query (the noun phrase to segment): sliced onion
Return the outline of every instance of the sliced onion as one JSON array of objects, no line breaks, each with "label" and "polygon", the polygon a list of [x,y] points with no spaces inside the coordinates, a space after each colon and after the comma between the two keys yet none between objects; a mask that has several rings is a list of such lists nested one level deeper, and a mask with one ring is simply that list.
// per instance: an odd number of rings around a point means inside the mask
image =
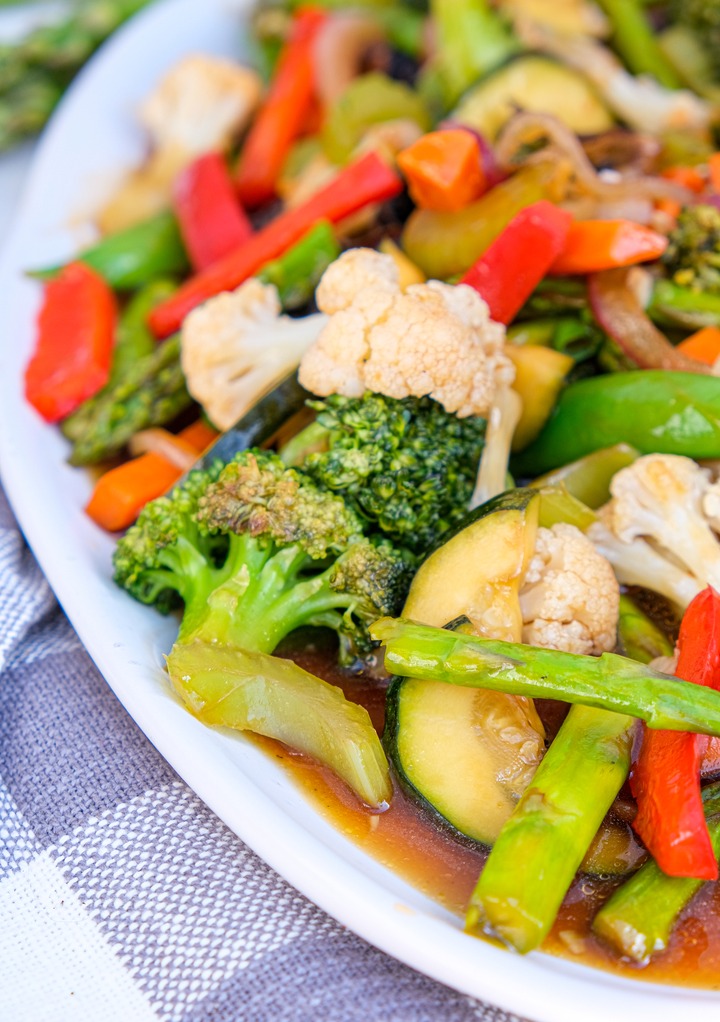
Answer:
[{"label": "sliced onion", "polygon": [[195,447],[179,437],[162,428],[153,428],[137,432],[131,439],[129,445],[130,453],[135,456],[147,453],[154,453],[159,455],[175,466],[184,471],[192,467],[199,457],[199,453]]},{"label": "sliced onion", "polygon": [[384,40],[384,34],[378,22],[362,14],[346,12],[332,15],[321,29],[315,43],[315,54],[316,84],[318,95],[324,107],[331,106],[360,71],[364,55],[371,46]]},{"label": "sliced onion", "polygon": [[582,140],[582,147],[593,165],[597,167],[611,167],[623,171],[631,171],[647,174],[654,165],[662,149],[660,141],[651,135],[620,128],[614,128],[605,132]]},{"label": "sliced onion", "polygon": [[[618,175],[617,180],[604,180],[590,161],[580,141],[573,131],[552,115],[539,113],[518,113],[507,125],[495,148],[495,155],[500,165],[509,168],[518,167],[517,152],[525,145],[543,138],[547,139],[552,151],[569,160],[577,183],[590,194],[601,200],[615,201],[622,198],[671,199],[687,204],[693,200],[693,193],[674,182],[662,178],[647,176],[634,177]],[[548,159],[548,147],[519,162],[530,162],[537,158]]]},{"label": "sliced onion", "polygon": [[632,268],[619,268],[596,273],[588,278],[588,297],[594,315],[601,328],[612,338],[622,351],[637,367],[645,369],[657,369],[707,374],[711,372],[710,367],[684,355],[675,348],[661,331],[654,325],[641,306],[635,290],[630,284]]}]

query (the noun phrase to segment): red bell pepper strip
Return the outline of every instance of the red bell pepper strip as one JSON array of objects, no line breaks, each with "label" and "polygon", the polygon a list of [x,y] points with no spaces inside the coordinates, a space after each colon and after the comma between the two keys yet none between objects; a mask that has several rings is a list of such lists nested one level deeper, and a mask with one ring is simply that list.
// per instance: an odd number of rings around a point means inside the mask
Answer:
[{"label": "red bell pepper strip", "polygon": [[647,227],[629,220],[619,219],[615,220],[588,220],[574,223],[569,231],[565,248],[553,265],[550,271],[555,275],[583,275],[658,259],[667,248],[668,238]]},{"label": "red bell pepper strip", "polygon": [[249,132],[241,153],[236,175],[237,192],[244,206],[254,208],[273,198],[276,193],[276,184],[293,142],[301,133],[311,113],[315,96],[314,44],[319,30],[326,20],[326,13],[318,9],[308,8],[301,11],[294,20],[290,37],[281,54],[276,72],[264,102]]},{"label": "red bell pepper strip", "polygon": [[514,217],[508,225],[461,280],[478,291],[489,307],[491,316],[496,321],[509,324],[563,250],[572,222],[572,216],[546,200],[542,200],[527,207]]},{"label": "red bell pepper strip", "polygon": [[173,202],[183,241],[195,270],[205,269],[249,239],[253,232],[250,222],[236,197],[232,182],[224,157],[219,153],[209,153],[196,160],[177,177],[173,192]]},{"label": "red bell pepper strip", "polygon": [[113,293],[102,277],[84,263],[71,263],[45,285],[44,301],[38,319],[38,331],[35,349],[25,373],[25,394],[28,401],[47,422],[55,422],[63,419],[106,384],[109,376],[118,310]]},{"label": "red bell pepper strip", "polygon": [[155,308],[149,318],[151,329],[158,338],[164,338],[177,331],[187,315],[193,308],[219,293],[235,289],[266,263],[278,257],[301,238],[319,220],[325,219],[336,223],[367,205],[389,199],[401,191],[402,183],[397,174],[375,153],[371,152],[339,172],[331,182],[304,203],[281,214],[240,247],[220,261],[189,280],[169,299]]},{"label": "red bell pepper strip", "polygon": [[[700,787],[700,763],[708,740],[695,734],[645,729],[638,759],[631,776],[631,789],[638,803],[638,813],[633,825],[662,870],[668,875],[706,880],[718,879],[718,867],[704,815]],[[683,680],[715,689],[720,688],[720,595],[709,586],[691,602],[683,618],[678,641],[679,654],[676,675]]]}]

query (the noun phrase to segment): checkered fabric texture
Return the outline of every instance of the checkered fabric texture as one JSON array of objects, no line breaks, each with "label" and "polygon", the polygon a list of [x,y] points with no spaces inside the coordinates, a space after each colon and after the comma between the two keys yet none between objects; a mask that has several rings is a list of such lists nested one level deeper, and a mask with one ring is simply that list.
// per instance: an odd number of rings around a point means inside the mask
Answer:
[{"label": "checkered fabric texture", "polygon": [[0,1019],[4,1022],[384,1022],[514,1022],[509,1015],[459,994],[396,962],[354,936],[286,884],[211,813],[145,739],[88,658],[28,550],[0,490]]}]

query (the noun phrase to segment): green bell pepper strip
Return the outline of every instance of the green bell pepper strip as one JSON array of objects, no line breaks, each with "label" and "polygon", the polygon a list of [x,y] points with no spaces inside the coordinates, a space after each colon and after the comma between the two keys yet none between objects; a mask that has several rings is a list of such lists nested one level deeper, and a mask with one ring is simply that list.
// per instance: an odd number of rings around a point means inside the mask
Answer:
[{"label": "green bell pepper strip", "polygon": [[650,728],[693,732],[720,736],[720,693],[667,675],[613,653],[593,657],[468,636],[400,619],[383,618],[371,627],[371,636],[385,646],[385,665],[390,673],[475,688],[482,688],[537,698],[550,698],[599,708],[643,719]]},{"label": "green bell pepper strip", "polygon": [[[645,965],[654,954],[666,949],[679,915],[706,881],[666,876],[652,859],[615,892],[596,915],[592,925],[593,932],[611,945],[619,953]],[[713,784],[703,790],[704,809],[715,857],[720,857],[720,784]]]},{"label": "green bell pepper strip", "polygon": [[682,455],[697,459],[720,458],[720,378],[709,375],[657,370],[643,370],[596,377],[570,384],[561,395],[554,412],[539,437],[513,460],[511,469],[516,476],[528,476],[546,472],[598,450],[620,443],[627,443],[643,454],[656,452]]},{"label": "green bell pepper strip", "polygon": [[[75,261],[82,261],[98,272],[113,289],[120,291],[132,291],[145,285],[158,277],[184,274],[190,268],[188,259],[174,214],[164,212],[129,228],[108,236],[78,255]],[[30,276],[42,280],[54,277],[62,267],[53,267],[29,272]]]}]

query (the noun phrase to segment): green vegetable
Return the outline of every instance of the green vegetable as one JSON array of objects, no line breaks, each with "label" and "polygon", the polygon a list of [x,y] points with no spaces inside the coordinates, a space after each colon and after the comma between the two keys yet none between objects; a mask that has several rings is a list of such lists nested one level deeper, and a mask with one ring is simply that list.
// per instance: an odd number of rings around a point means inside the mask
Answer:
[{"label": "green vegetable", "polygon": [[629,444],[643,454],[655,452],[684,455],[697,459],[720,457],[720,378],[709,375],[657,370],[643,370],[596,377],[570,384],[561,395],[554,412],[538,439],[513,460],[513,470],[516,475],[525,476],[545,472],[596,451],[622,442]]},{"label": "green vegetable", "polygon": [[293,441],[280,456],[301,466],[320,487],[341,495],[364,518],[385,534],[414,552],[423,552],[465,516],[471,498],[485,434],[485,420],[474,417],[459,419],[428,398],[391,399],[369,392],[359,399],[334,396],[308,404],[318,412],[317,422]]},{"label": "green vegetable", "polygon": [[629,772],[634,723],[631,717],[577,705],[570,712],[513,813],[499,835],[470,900],[465,929],[474,934],[489,933],[525,954],[539,946],[549,931],[565,895],[607,813]]},{"label": "green vegetable", "polygon": [[696,34],[692,30],[681,24],[674,24],[660,33],[657,40],[659,48],[683,83],[699,95],[716,104],[720,99],[720,87],[714,79],[713,58]]},{"label": "green vegetable", "polygon": [[379,615],[402,605],[408,581],[408,565],[403,555],[388,542],[375,543],[363,537],[362,522],[341,498],[318,490],[306,477],[284,466],[274,453],[254,451],[242,452],[224,467],[217,462],[189,473],[185,481],[168,496],[151,502],[119,543],[114,556],[115,580],[139,601],[167,610],[180,603],[185,606],[178,641],[200,640],[231,644],[247,650],[271,654],[285,636],[304,625],[326,625],[364,651],[369,645],[367,627]]},{"label": "green vegetable", "polygon": [[[491,932],[524,953],[538,947],[547,936],[563,900],[628,773],[636,722],[633,717],[591,707],[573,706],[531,782],[502,831],[471,898],[467,916],[467,927],[470,932]],[[647,663],[657,655],[669,655],[673,648],[662,633],[624,596],[620,620],[621,641],[639,663]],[[522,862],[521,871],[514,867]]]},{"label": "green vegetable", "polygon": [[700,292],[691,288],[681,287],[669,280],[659,279],[655,284],[650,304],[647,311],[653,320],[663,326],[693,331],[709,326],[720,326],[720,294],[709,292]]},{"label": "green vegetable", "polygon": [[550,195],[557,172],[557,166],[547,162],[532,166],[524,167],[489,191],[482,197],[459,212],[440,212],[432,210],[418,209],[412,213],[405,226],[402,238],[402,251],[431,278],[446,280],[464,272],[470,268],[516,215],[527,206]]},{"label": "green vegetable", "polygon": [[682,83],[675,69],[664,53],[657,40],[657,34],[650,25],[641,0],[599,0],[599,4],[609,18],[612,29],[612,42],[628,69],[634,74],[648,74],[653,76],[663,85],[670,89],[679,88]]},{"label": "green vegetable", "polygon": [[540,112],[550,112],[572,130],[582,134],[599,133],[610,129],[614,122],[612,115],[589,82],[581,73],[547,56],[536,54],[522,54],[506,63],[468,91],[451,115],[453,120],[479,131],[490,141],[494,141],[517,109]]},{"label": "green vegetable", "polygon": [[433,62],[434,69],[447,108],[453,105],[465,91],[482,76],[493,70],[519,50],[519,44],[509,29],[486,0],[431,0],[430,10],[437,36],[437,47]]},{"label": "green vegetable", "polygon": [[661,260],[675,284],[699,292],[720,295],[720,210],[711,205],[699,204],[685,207],[678,216],[677,224],[669,235],[667,248]]},{"label": "green vegetable", "polygon": [[408,85],[394,80],[380,72],[372,72],[354,79],[331,108],[326,118],[322,133],[323,148],[329,159],[338,165],[347,162],[367,130],[379,123],[400,119],[412,120],[423,131],[427,131],[431,125],[430,115],[421,97]]},{"label": "green vegetable", "polygon": [[180,363],[180,336],[176,335],[156,346],[154,351],[131,366],[123,377],[83,404],[79,410],[66,420],[61,427],[64,433],[74,444],[69,463],[80,466],[98,463],[120,452],[134,434],[140,430],[169,423],[193,403],[188,393]]},{"label": "green vegetable", "polygon": [[62,93],[75,74],[104,40],[127,19],[147,4],[149,0],[76,0],[67,15],[49,24],[36,28],[17,42],[0,45],[0,150],[7,148],[27,136],[38,132],[51,114]]},{"label": "green vegetable", "polygon": [[[654,861],[649,861],[639,872],[616,891],[597,914],[592,925],[593,931],[609,943],[619,953],[643,964],[648,962],[652,955],[666,949],[679,914],[703,885],[704,881],[687,878],[670,877],[663,873]],[[720,857],[720,785],[714,784],[704,789],[703,796],[708,827],[715,855]]]},{"label": "green vegetable", "polygon": [[565,465],[536,479],[532,485],[539,488],[548,487],[564,487],[570,495],[595,511],[610,499],[610,482],[616,473],[634,462],[639,456],[639,452],[626,444],[621,443],[611,447],[596,451],[576,461]]},{"label": "green vegetable", "polygon": [[328,221],[319,221],[302,239],[280,258],[264,265],[257,275],[263,283],[275,285],[278,290],[283,309],[290,310],[300,308],[308,303],[312,298],[320,279],[327,268],[340,255],[340,248],[331,225]]},{"label": "green vegetable", "polygon": [[549,347],[563,354],[567,354],[578,364],[597,355],[603,340],[603,335],[594,322],[587,321],[581,316],[566,316],[528,320],[516,323],[508,329],[508,342],[517,346],[538,346]]},{"label": "green vegetable", "polygon": [[[171,212],[163,212],[139,224],[105,238],[76,257],[77,261],[82,261],[100,273],[112,288],[119,291],[134,290],[161,276],[181,274],[189,270],[189,264],[175,217]],[[33,271],[30,275],[39,279],[47,279],[55,276],[61,267],[54,267],[38,271]]]},{"label": "green vegetable", "polygon": [[402,620],[385,619],[377,622],[371,628],[371,637],[385,645],[385,665],[391,673],[469,687],[485,688],[538,698],[552,698],[642,718],[649,727],[720,735],[720,693],[673,678],[615,654],[592,657],[467,636]]},{"label": "green vegetable", "polygon": [[117,383],[132,370],[137,361],[154,353],[157,347],[157,342],[147,324],[147,317],[155,306],[170,296],[176,289],[175,283],[169,280],[159,279],[147,285],[135,294],[126,307],[119,322],[111,369],[110,384]]},{"label": "green vegetable", "polygon": [[720,4],[715,0],[671,0],[670,9],[677,23],[691,32],[706,52],[711,63],[716,77],[720,74]]},{"label": "green vegetable", "polygon": [[331,769],[349,785],[365,803],[380,808],[390,800],[392,792],[387,763],[367,710],[346,699],[342,690],[310,674],[291,661],[219,644],[196,640],[175,645],[167,661],[170,677],[189,710],[205,723],[265,735],[311,756]]},{"label": "green vegetable", "polygon": [[621,594],[618,627],[618,643],[624,654],[630,658],[642,663],[648,663],[659,657],[671,657],[673,653],[673,646],[664,632],[644,614],[629,596]]}]

